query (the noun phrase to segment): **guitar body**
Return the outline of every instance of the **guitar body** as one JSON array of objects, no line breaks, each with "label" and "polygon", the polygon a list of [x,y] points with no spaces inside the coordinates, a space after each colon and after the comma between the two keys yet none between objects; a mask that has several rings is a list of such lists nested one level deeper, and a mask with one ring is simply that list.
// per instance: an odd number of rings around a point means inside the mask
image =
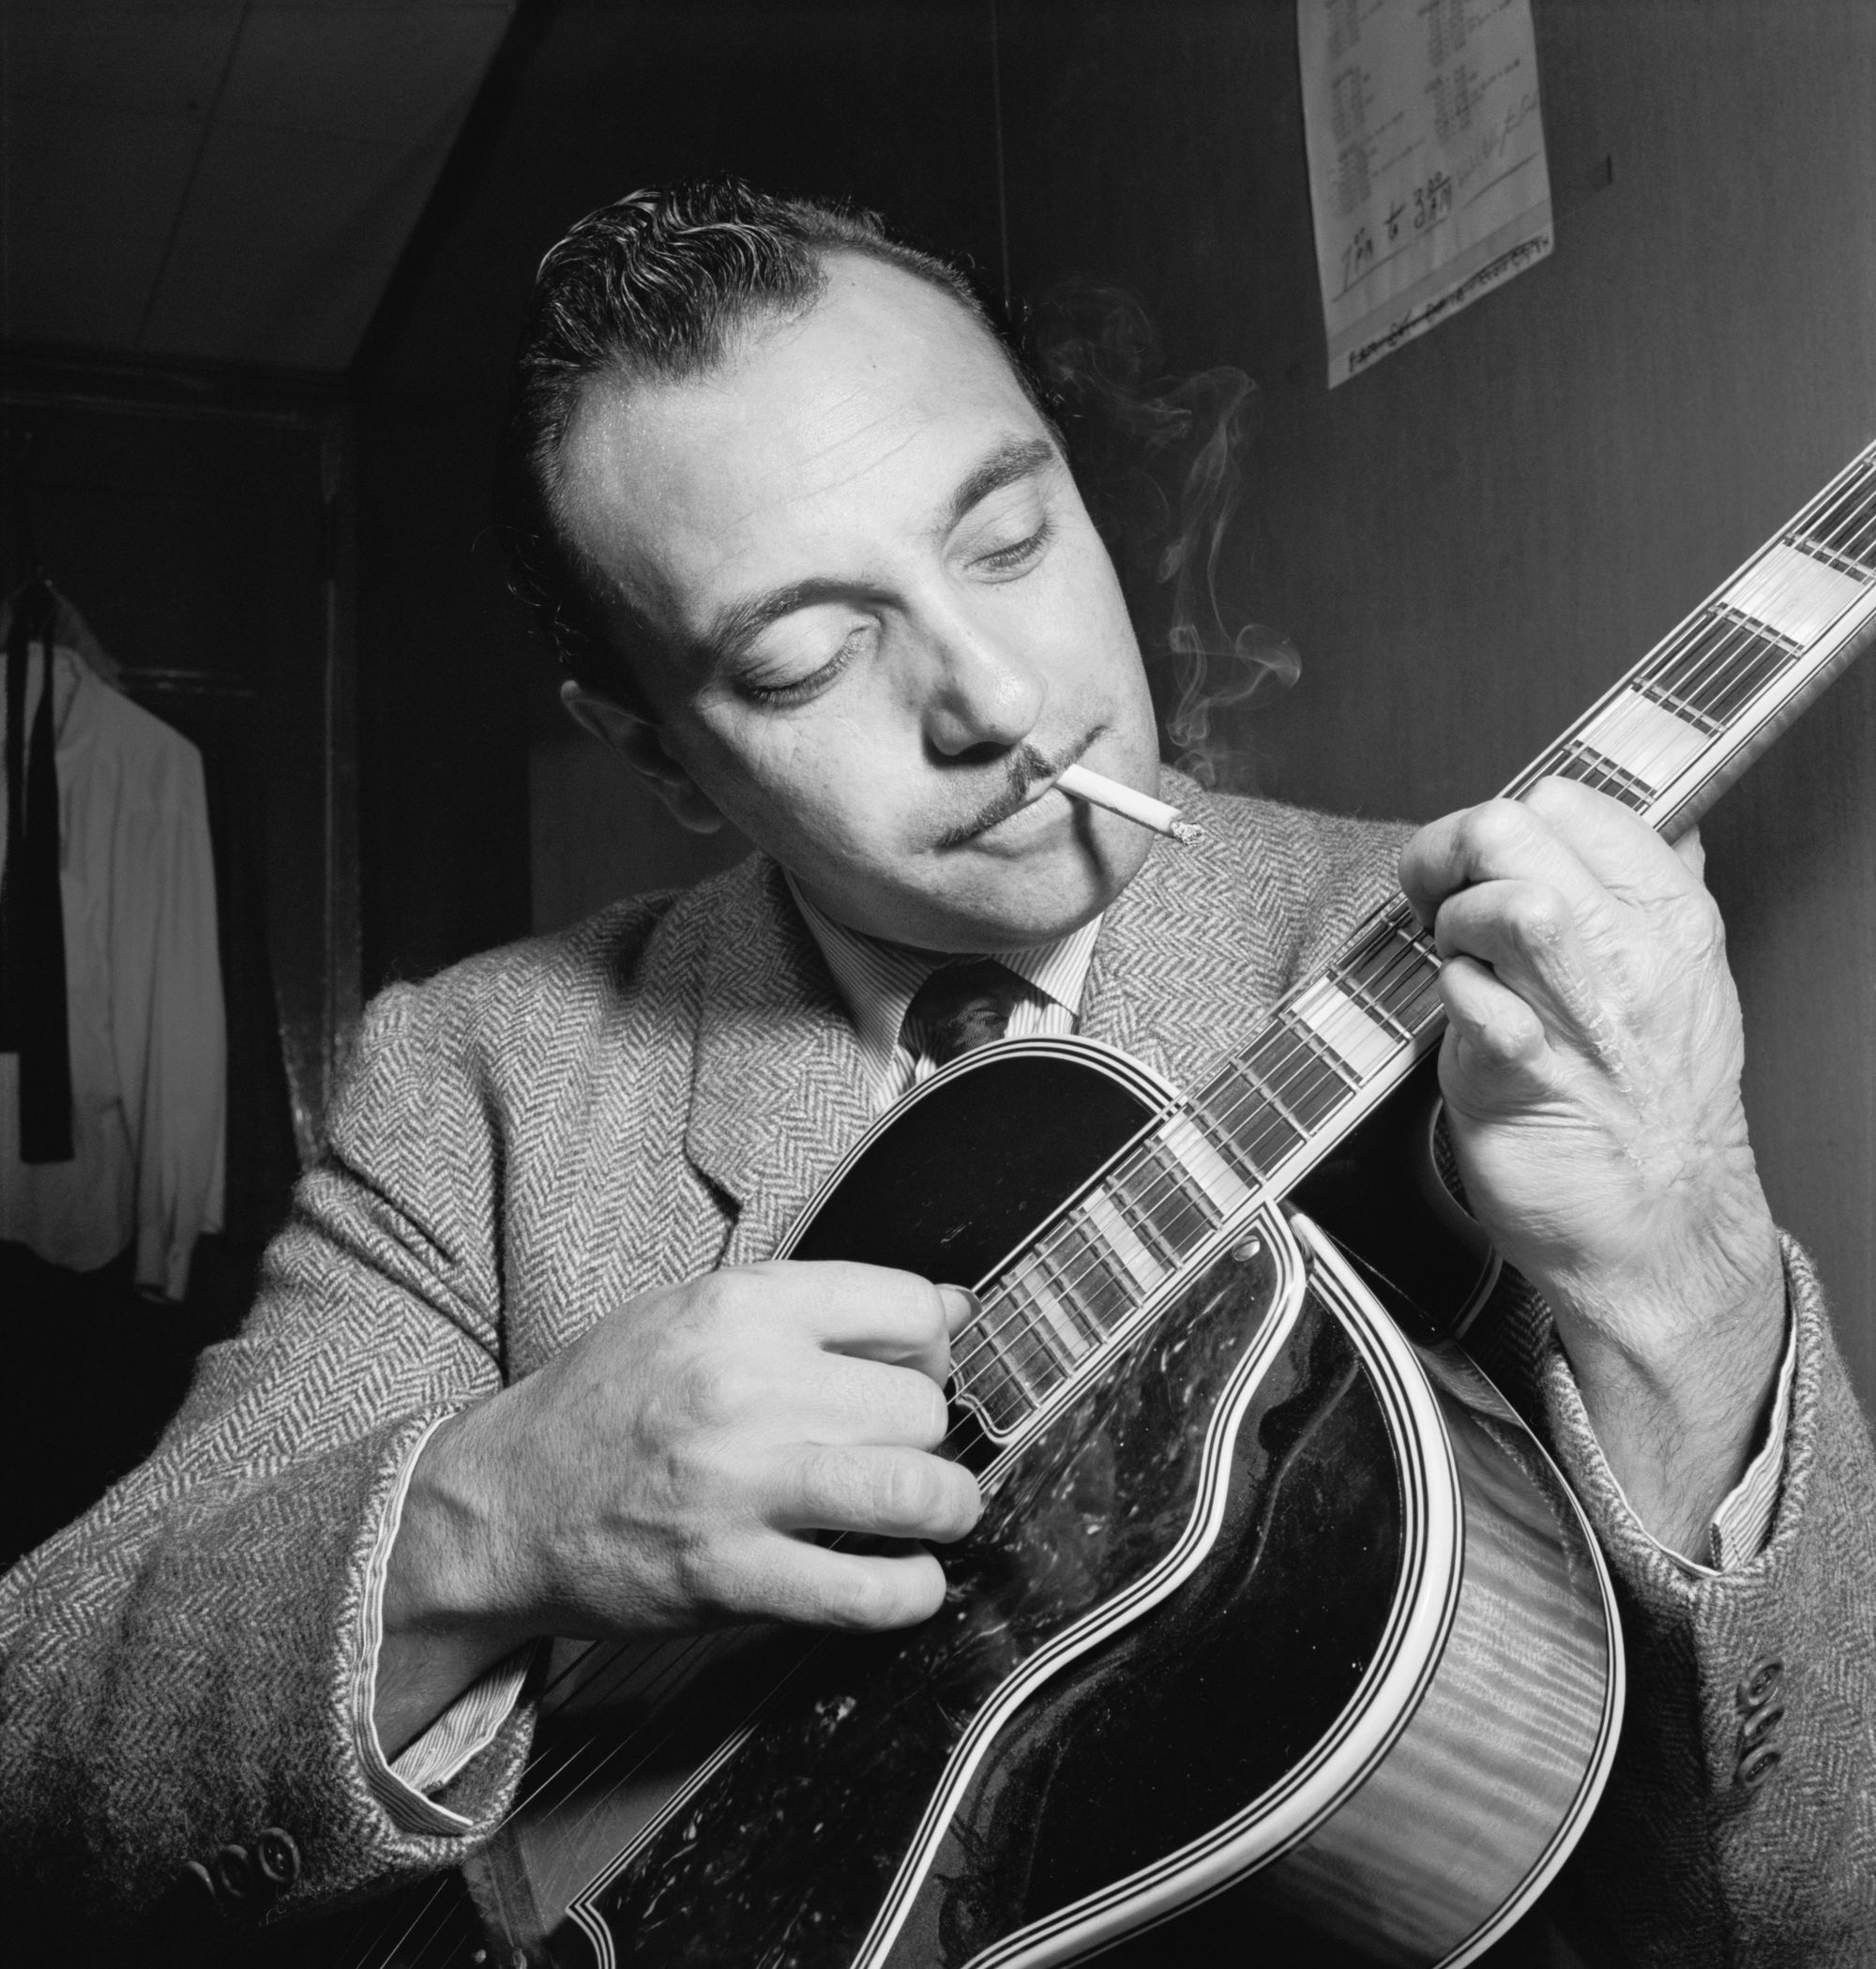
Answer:
[{"label": "guitar body", "polygon": [[[977,1528],[944,1555],[951,1592],[932,1621],[886,1637],[775,1631],[588,1656],[560,1680],[517,1819],[473,1880],[479,1907],[507,1947],[558,1964],[734,1964],[764,1969],[957,1969],[1073,1961],[1171,1917],[1180,1929],[1148,1938],[1150,1958],[1270,1962],[1463,1961],[1512,1920],[1559,1865],[1601,1789],[1620,1717],[1621,1648],[1599,1555],[1544,1453],[1455,1346],[1414,1348],[1361,1280],[1371,1276],[1423,1320],[1433,1286],[1451,1286],[1450,1327],[1490,1284],[1489,1262],[1461,1212],[1374,1253],[1351,1264],[1315,1224],[1265,1204],[1222,1229],[1218,1250],[1081,1370],[1032,1424],[1006,1437],[964,1413],[953,1446],[978,1470],[988,1503]],[[928,1083],[865,1138],[794,1233],[788,1256],[856,1258],[970,1282],[989,1279],[1167,1110],[1168,1093],[1132,1062],[1090,1043],[1058,1039],[984,1048]],[[1377,1131],[1391,1154],[1430,1137],[1405,1089]]]}]

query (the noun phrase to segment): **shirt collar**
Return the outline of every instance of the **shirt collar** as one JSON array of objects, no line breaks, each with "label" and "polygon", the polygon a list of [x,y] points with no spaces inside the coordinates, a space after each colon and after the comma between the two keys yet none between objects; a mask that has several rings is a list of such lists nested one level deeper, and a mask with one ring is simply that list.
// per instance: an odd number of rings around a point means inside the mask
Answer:
[{"label": "shirt collar", "polygon": [[[868,1067],[877,1076],[894,1063],[908,1006],[925,978],[949,958],[873,938],[834,921],[807,897],[792,874],[784,871],[790,894],[821,951],[854,1022]],[[1077,1017],[1102,918],[1098,916],[1062,938],[1019,949],[964,955],[991,954],[1036,991]]]}]

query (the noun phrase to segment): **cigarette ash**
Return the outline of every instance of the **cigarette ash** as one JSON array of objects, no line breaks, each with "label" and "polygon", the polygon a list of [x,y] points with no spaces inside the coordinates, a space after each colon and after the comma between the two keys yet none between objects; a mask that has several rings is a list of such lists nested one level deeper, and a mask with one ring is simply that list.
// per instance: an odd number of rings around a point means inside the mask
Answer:
[{"label": "cigarette ash", "polygon": [[1300,659],[1289,641],[1237,605],[1251,575],[1251,532],[1240,511],[1245,488],[1241,459],[1257,427],[1257,386],[1242,370],[1224,366],[1183,376],[1164,374],[1154,326],[1133,295],[1119,288],[1075,277],[1048,290],[1030,310],[1029,327],[1037,365],[1049,386],[1088,507],[1113,555],[1144,652],[1160,718],[1177,765],[1205,785],[1231,791],[1251,790],[1256,752],[1244,719],[1291,688],[1300,673]]}]

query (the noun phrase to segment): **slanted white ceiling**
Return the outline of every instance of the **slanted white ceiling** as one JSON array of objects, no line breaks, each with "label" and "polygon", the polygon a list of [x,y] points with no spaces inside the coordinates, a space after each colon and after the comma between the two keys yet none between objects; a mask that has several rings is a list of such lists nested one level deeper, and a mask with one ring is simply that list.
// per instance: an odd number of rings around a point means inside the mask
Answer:
[{"label": "slanted white ceiling", "polygon": [[513,0],[0,0],[0,335],[17,341],[339,371],[349,364],[509,20]]}]

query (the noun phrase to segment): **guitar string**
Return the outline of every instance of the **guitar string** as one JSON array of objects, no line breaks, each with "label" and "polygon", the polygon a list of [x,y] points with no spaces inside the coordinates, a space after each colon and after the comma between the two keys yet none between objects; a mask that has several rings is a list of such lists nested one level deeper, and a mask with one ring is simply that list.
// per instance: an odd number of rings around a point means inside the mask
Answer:
[{"label": "guitar string", "polygon": [[[1120,1180],[1136,1208],[1121,1217],[1152,1217],[1172,1192],[1190,1196],[1177,1171],[1157,1170],[1157,1180],[1140,1181],[1138,1164],[1168,1152],[1176,1165],[1181,1154],[1172,1138],[1182,1128],[1219,1139],[1250,1165],[1253,1180],[1245,1187],[1245,1194],[1227,1207],[1233,1214],[1253,1199],[1258,1189],[1268,1185],[1287,1157],[1311,1139],[1312,1132],[1272,1113],[1271,1103],[1255,1088],[1248,1088],[1237,1102],[1222,1109],[1209,1092],[1237,1070],[1244,1052],[1213,1076],[1197,1098],[1170,1113],[1155,1138],[1102,1184],[1105,1189]],[[1315,1050],[1279,1026],[1278,1032],[1289,1048],[1287,1055],[1274,1069],[1266,1063],[1263,1082],[1290,1106],[1307,1113],[1317,1091],[1330,1088],[1338,1110],[1354,1089]],[[1043,1253],[1067,1232],[1089,1249],[1082,1264],[1057,1259],[1048,1267],[1071,1293],[1095,1271],[1120,1284],[1117,1267],[1126,1265],[1108,1234],[1087,1221],[1087,1209],[1082,1205],[1042,1241]],[[1416,967],[1428,965],[1424,952],[1404,948],[1393,939],[1387,918],[1396,912],[1385,904],[1350,938],[1339,962],[1351,973],[1359,965],[1365,950],[1382,936],[1392,946],[1387,962],[1366,981],[1383,1001],[1389,997],[1389,987],[1412,960]],[[1255,1139],[1248,1140],[1241,1117],[1248,1108],[1272,1124]],[[1171,1265],[1154,1258],[1161,1281],[1189,1259],[1189,1248],[1173,1250]],[[1413,982],[1413,993],[1399,1002],[1402,1009],[1424,988],[1425,972]],[[1099,1314],[1082,1305],[1084,1321],[1098,1327]],[[1254,1053],[1272,1037],[1268,1027],[1248,1051]],[[1223,1218],[1212,1216],[1203,1228],[1207,1236]],[[1025,1259],[1021,1268],[1033,1268],[1036,1261]],[[1298,1069],[1309,1078],[1299,1088]],[[1203,1195],[1202,1184],[1191,1188]]]},{"label": "guitar string", "polygon": [[[1747,667],[1763,653],[1764,639],[1744,624],[1737,624],[1732,636],[1736,647],[1729,653],[1726,635],[1722,635],[1702,663],[1678,681],[1673,694],[1698,712],[1703,700],[1717,703],[1723,699],[1723,686],[1717,693],[1714,688],[1725,667],[1736,659],[1736,667]],[[1339,971],[1354,981],[1364,956],[1370,954],[1378,934],[1384,937],[1394,930],[1404,899],[1397,897],[1370,915],[1348,941],[1329,970],[1332,977]],[[1633,674],[1631,684],[1642,682],[1672,668],[1672,661],[1712,626],[1704,609],[1687,620],[1675,634],[1684,638],[1677,647],[1672,635]],[[1285,1065],[1294,1068],[1296,1064],[1313,1062],[1318,1069],[1314,1079],[1317,1085],[1340,1079],[1294,1035],[1282,1034],[1280,1011],[1248,1048],[1243,1048],[1229,1066],[1213,1076],[1214,1083],[1225,1077],[1239,1059],[1257,1049],[1258,1044],[1280,1035],[1290,1040],[1291,1053]],[[1165,1149],[1167,1138],[1181,1126],[1203,1129],[1203,1110],[1201,1102],[1183,1104],[1169,1114],[1156,1137],[1142,1145],[1132,1160],[1142,1161]],[[1386,983],[1391,970],[1397,977],[1407,968],[1413,952],[1398,947],[1390,948],[1389,959],[1380,972],[1360,981],[1374,992],[1377,999],[1384,1007],[1388,1004]],[[1876,535],[1876,523],[1852,531],[1842,542],[1825,549],[1860,565],[1870,542],[1865,535]],[[710,1637],[705,1636],[678,1651],[676,1659],[670,1662],[663,1673],[654,1676],[648,1688],[655,1689],[661,1683],[667,1685],[682,1669],[698,1645],[706,1643]],[[1800,583],[1801,569],[1792,568],[1781,589],[1764,591],[1769,598],[1792,599]],[[1183,1189],[1177,1175],[1161,1168],[1157,1174],[1162,1203],[1166,1194]],[[563,1672],[546,1687],[551,1688],[576,1671],[595,1647],[610,1643],[595,1643],[581,1651]],[[530,1798],[537,1797],[542,1790],[553,1781],[554,1774],[551,1772],[530,1784]],[[1780,541],[1794,534],[1826,531],[1794,523],[1779,538]],[[1845,479],[1851,481],[1842,497],[1850,498],[1859,461],[1846,469]],[[1112,1280],[1116,1277],[1112,1268],[1096,1258],[1080,1274],[1084,1279],[1098,1263]],[[1075,1225],[1076,1232],[1093,1248],[1094,1226]],[[1137,1190],[1133,1201],[1150,1217],[1153,1205],[1143,1203]],[[1799,651],[1780,669],[1789,669],[1792,663],[1800,662],[1808,651]],[[609,1753],[597,1768],[602,1769],[626,1746]],[[1247,1100],[1238,1105],[1262,1107],[1267,1113],[1270,1103]],[[1530,780],[1542,776],[1542,764],[1526,775]],[[1876,500],[1866,508],[1866,515],[1876,516]],[[1173,1268],[1184,1263],[1188,1253],[1178,1254]],[[1416,992],[1424,985],[1424,978],[1414,979]],[[1867,483],[1873,476],[1867,468],[1861,475]],[[1657,764],[1664,754],[1656,753],[1648,756]],[[1339,1097],[1335,1105],[1339,1108],[1345,1097]],[[1265,1182],[1256,1161],[1251,1164]],[[1825,495],[1822,495],[1818,504],[1821,510]],[[1840,526],[1833,530],[1841,535],[1845,530]],[[1059,1226],[1051,1234],[1052,1238],[1063,1227]],[[1646,775],[1637,772],[1637,777],[1646,780]],[[1285,1132],[1296,1132],[1286,1124]],[[1421,962],[1430,961],[1422,952]],[[1704,735],[1710,739],[1722,735]],[[1763,549],[1759,559],[1763,559],[1766,551]],[[1747,563],[1748,570],[1755,563]]]},{"label": "guitar string", "polygon": [[[1746,623],[1717,618],[1702,604],[1632,673],[1626,689],[1639,699],[1628,727],[1647,718],[1651,700],[1642,699],[1634,688],[1671,673],[1702,636],[1709,635],[1718,619],[1728,624],[1702,659],[1678,678],[1672,695],[1722,726],[1719,733],[1706,733],[1684,719],[1680,720],[1706,740],[1706,750],[1726,729],[1725,721],[1703,706],[1722,702],[1732,680],[1725,674],[1730,667],[1736,674],[1763,658],[1768,639]],[[1842,476],[1845,484],[1834,500],[1828,490],[1776,538],[1716,600],[1722,604],[1772,549],[1795,538],[1836,535],[1837,540],[1825,549],[1860,565],[1867,547],[1864,525],[1847,525],[1840,513],[1846,504],[1855,507],[1857,492],[1868,486],[1872,477],[1866,461],[1853,462]],[[987,1329],[979,1345],[958,1364],[961,1372],[992,1348],[999,1334],[1021,1322],[1024,1329],[1017,1338],[1033,1340],[1025,1360],[1012,1359],[1005,1378],[1021,1397],[1025,1367],[1031,1379],[1048,1381],[1058,1371],[1057,1347],[1050,1343],[1043,1327],[1032,1324],[1032,1312],[1014,1303],[1015,1280],[1003,1293],[1011,1299],[1015,1310],[996,1327]],[[1156,1198],[1150,1179],[1143,1197],[1138,1180],[1125,1182],[1129,1171],[1124,1165],[1109,1181],[1124,1186],[1139,1215],[1152,1220],[1156,1202],[1163,1204],[1171,1194],[1190,1194],[1175,1176],[1162,1175]],[[1097,1255],[1076,1272],[1069,1268],[1063,1280],[1068,1290],[1069,1311],[1082,1314],[1081,1325],[1093,1325],[1100,1339],[1100,1315],[1074,1299],[1074,1291],[1098,1269],[1112,1277],[1112,1268]],[[1611,777],[1566,753],[1559,759],[1554,752],[1525,774],[1524,783],[1534,782],[1553,763],[1565,768],[1578,767],[1572,777],[1614,783]],[[1773,604],[1793,599],[1809,575],[1795,566],[1787,569],[1783,579],[1759,590],[1765,602]],[[1133,1160],[1142,1161],[1166,1145],[1166,1138],[1181,1125],[1195,1125],[1201,1118],[1188,1110],[1175,1111]],[[1636,750],[1632,770],[1645,783],[1653,785],[1652,774],[1672,755],[1668,750]],[[1021,1268],[1043,1277],[1042,1292],[1047,1292],[1065,1268],[1045,1265],[1040,1252],[1021,1262]],[[1778,674],[1801,661],[1808,650],[1785,654]],[[1353,971],[1359,959],[1360,932],[1356,932],[1354,958],[1342,966],[1331,966],[1331,978],[1340,967]],[[1858,522],[1866,521],[1876,505],[1870,501],[1855,516]],[[1088,1243],[1090,1227],[1077,1222],[1073,1228]],[[1083,1356],[1068,1360],[1070,1373]],[[1004,1350],[1015,1356],[1014,1344]],[[1619,695],[1611,704],[1621,706]]]}]

